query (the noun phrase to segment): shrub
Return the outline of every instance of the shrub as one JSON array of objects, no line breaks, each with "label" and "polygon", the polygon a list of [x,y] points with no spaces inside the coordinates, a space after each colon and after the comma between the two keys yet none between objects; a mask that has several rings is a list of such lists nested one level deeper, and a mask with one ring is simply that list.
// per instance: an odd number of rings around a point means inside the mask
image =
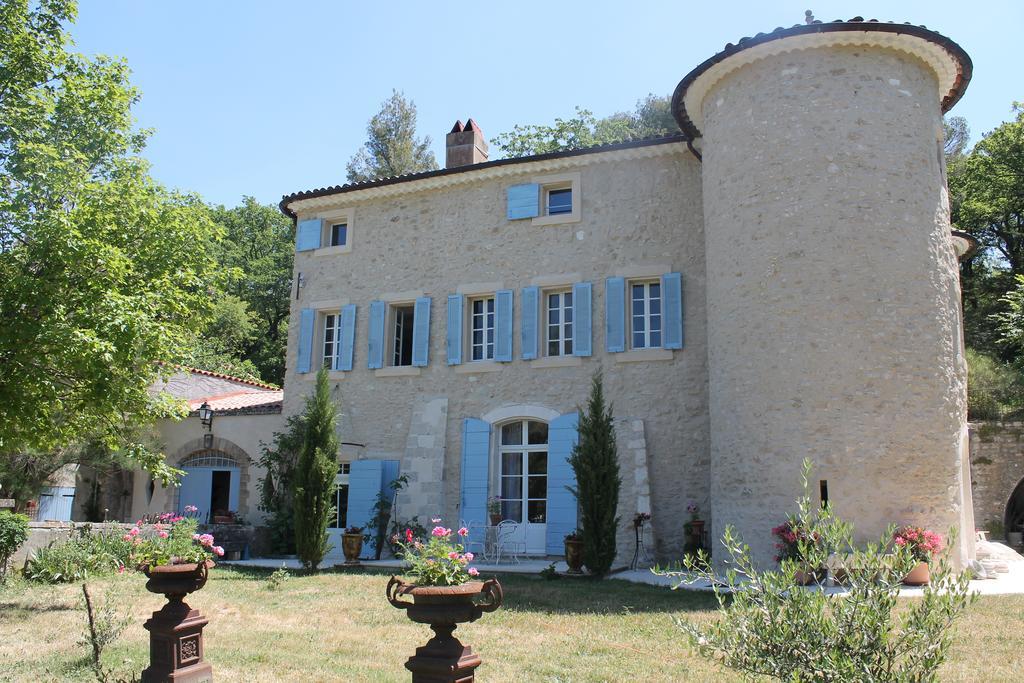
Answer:
[{"label": "shrub", "polygon": [[24,576],[35,582],[56,584],[83,581],[91,577],[122,571],[130,562],[131,545],[120,532],[93,532],[87,525],[73,531],[69,539],[56,541],[33,552],[26,562]]},{"label": "shrub", "polygon": [[28,538],[29,521],[27,516],[4,510],[0,512],[0,584],[5,581],[8,566],[11,558],[17,550]]},{"label": "shrub", "polygon": [[141,570],[150,567],[178,564],[200,564],[216,556],[220,557],[224,555],[224,549],[215,544],[215,538],[209,533],[197,534],[198,521],[194,518],[177,516],[172,513],[164,513],[154,524],[146,524],[140,520],[122,539],[130,545],[130,565]]},{"label": "shrub", "polygon": [[579,441],[568,460],[575,474],[576,488],[572,491],[576,496],[580,511],[580,528],[583,534],[583,562],[592,573],[599,576],[606,574],[610,569],[616,555],[616,533],[619,520],[616,516],[621,485],[612,410],[604,402],[602,377],[599,371],[594,377],[586,413],[581,411],[579,422]]},{"label": "shrub", "polygon": [[968,415],[971,420],[1000,420],[1018,418],[1024,411],[1024,380],[1019,369],[1012,364],[1002,363],[984,354],[972,349],[967,349],[966,356],[968,364]]},{"label": "shrub", "polygon": [[[908,599],[898,617],[895,612],[902,579],[918,561],[909,548],[892,544],[892,527],[880,541],[860,549],[853,545],[852,526],[839,520],[830,509],[813,504],[806,490],[811,465],[805,461],[804,478],[805,495],[798,501],[799,513],[793,517],[800,528],[818,536],[819,542],[801,542],[801,559],[783,559],[779,571],[762,571],[751,561],[749,549],[728,526],[721,541],[729,558],[724,584],[712,571],[706,554],[684,560],[692,574],[672,573],[687,582],[699,579],[712,581],[722,619],[707,625],[675,619],[697,651],[751,677],[762,675],[785,681],[871,681],[886,682],[933,681],[949,649],[953,621],[976,596],[967,597],[968,575],[954,575],[948,561],[948,549],[932,570],[932,582],[918,599]],[[796,575],[807,563],[823,568],[830,558],[841,558],[848,585],[845,594],[831,595],[819,586],[805,588],[797,585]]]}]

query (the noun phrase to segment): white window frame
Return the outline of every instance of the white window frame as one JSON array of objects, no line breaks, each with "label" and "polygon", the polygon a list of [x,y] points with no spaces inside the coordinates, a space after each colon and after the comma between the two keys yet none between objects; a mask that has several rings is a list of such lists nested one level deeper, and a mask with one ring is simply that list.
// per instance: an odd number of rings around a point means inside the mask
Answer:
[{"label": "white window frame", "polygon": [[[312,252],[318,256],[327,256],[352,252],[354,212],[353,208],[342,208],[318,213],[316,217],[321,221],[320,247]],[[333,225],[346,224],[346,243],[342,245],[331,245]]]},{"label": "white window frame", "polygon": [[[336,508],[332,519],[329,520],[328,528],[342,530],[348,526],[347,514],[347,510],[342,510],[338,504],[338,493],[341,488],[349,489],[350,469],[350,463],[346,462],[340,462],[338,466],[338,470],[335,476],[334,485],[332,492],[332,503]],[[351,494],[350,488],[346,495],[346,503],[347,501],[347,496]]]},{"label": "white window frame", "polygon": [[[527,418],[504,423],[496,428],[497,438],[497,483],[496,496],[502,499],[503,480],[507,477],[516,477],[521,479],[521,493],[517,501],[522,506],[520,523],[541,524],[546,524],[548,517],[548,507],[547,486],[545,485],[543,498],[530,498],[529,493],[529,454],[541,452],[545,453],[545,480],[549,477],[550,453],[549,448],[550,438],[550,421]],[[548,440],[543,444],[528,444],[529,428],[529,421],[545,423],[548,428]],[[520,424],[522,439],[522,443],[517,445],[505,445],[502,441],[503,429],[510,424]],[[505,475],[503,468],[506,453],[514,453],[521,454],[521,473],[517,475]],[[529,502],[543,500],[545,503],[544,522],[531,522],[529,518]]]},{"label": "white window frame", "polygon": [[[540,199],[539,216],[532,218],[532,225],[543,226],[579,222],[581,218],[581,206],[582,202],[581,189],[581,176],[579,172],[538,176],[532,178],[531,181],[540,185]],[[570,212],[551,215],[548,212],[550,191],[569,189],[572,195],[572,208]]]},{"label": "white window frame", "polygon": [[[496,333],[496,298],[495,294],[467,297],[467,342],[465,347],[468,351],[469,362],[494,362]],[[477,330],[478,321],[481,325],[482,341],[479,345],[474,342],[474,334]],[[483,305],[483,311],[478,315],[474,310],[478,303]],[[477,359],[476,354],[478,349],[482,355]],[[489,302],[490,310],[486,310]]]},{"label": "white window frame", "polygon": [[[320,323],[319,328],[319,343],[321,367],[326,367],[330,370],[335,370],[340,351],[341,319],[340,310],[318,311]],[[333,333],[331,342],[327,340],[329,328]],[[328,345],[332,346],[330,354],[328,354]],[[328,326],[333,321],[333,327]]]},{"label": "white window frame", "polygon": [[[387,327],[388,359],[387,367],[402,368],[413,368],[412,360],[413,350],[411,346],[415,327],[415,300],[410,301],[397,301],[388,303]],[[400,344],[405,342],[406,334],[408,335],[410,347],[409,363],[397,363],[400,358]],[[411,313],[407,331],[404,325],[399,330],[399,309],[409,309]]]},{"label": "white window frame", "polygon": [[[541,291],[543,298],[542,316],[541,323],[543,327],[543,356],[552,357],[567,357],[573,355],[575,331],[574,305],[572,287],[566,288],[554,288]],[[550,303],[553,296],[559,297],[558,308],[552,309]],[[553,310],[558,312],[558,318],[555,323],[551,323],[551,314]],[[557,346],[557,353],[551,353],[551,345],[553,341]],[[558,338],[552,338],[552,329],[558,330]],[[566,294],[571,302],[566,306]],[[567,313],[570,320],[566,321]],[[568,326],[568,334],[565,333]]]},{"label": "white window frame", "polygon": [[[348,224],[347,220],[331,220],[326,222],[327,229],[326,232],[326,247],[343,247],[348,245]],[[334,238],[334,229],[339,226],[344,226],[345,230],[345,242],[342,244],[333,244]]]},{"label": "white window frame", "polygon": [[[629,310],[628,325],[629,345],[631,349],[658,349],[663,348],[664,340],[664,296],[661,279],[638,279],[627,281],[627,290]],[[634,287],[643,287],[643,311],[637,312],[636,308],[636,300],[634,296]],[[651,314],[651,303],[654,299],[658,301],[658,313]],[[635,331],[634,322],[638,319],[642,321],[642,329],[639,333]],[[651,297],[651,285],[658,286],[658,297]],[[657,315],[658,329],[652,330],[652,319]],[[654,344],[651,339],[655,331],[658,335],[658,343]],[[637,345],[636,334],[642,335],[642,344]]]}]

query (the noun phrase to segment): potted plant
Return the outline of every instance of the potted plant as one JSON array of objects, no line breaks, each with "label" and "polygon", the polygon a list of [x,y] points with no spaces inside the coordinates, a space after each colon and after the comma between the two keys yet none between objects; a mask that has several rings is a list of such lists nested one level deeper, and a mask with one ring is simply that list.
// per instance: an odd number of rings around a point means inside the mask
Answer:
[{"label": "potted plant", "polygon": [[897,529],[893,534],[893,541],[894,545],[910,553],[917,564],[903,580],[905,585],[926,585],[930,583],[929,560],[942,549],[943,543],[940,535],[924,528],[915,526],[905,526]]},{"label": "potted plant", "polygon": [[148,577],[146,588],[151,592],[165,595],[168,601],[161,610],[156,611],[144,626],[150,633],[150,666],[142,672],[141,681],[187,680],[207,680],[212,677],[212,667],[203,660],[202,629],[209,621],[183,601],[185,596],[202,588],[207,582],[209,569],[214,566],[213,557],[223,556],[224,549],[216,545],[213,535],[197,533],[198,520],[165,512],[152,525],[139,520],[123,538],[131,544],[129,562]]},{"label": "potted plant", "polygon": [[488,498],[487,508],[491,525],[494,526],[498,525],[502,521],[501,508],[501,498],[496,496]]},{"label": "potted plant", "polygon": [[576,529],[565,536],[564,541],[566,561],[568,568],[567,574],[577,575],[582,574],[583,558],[583,545],[582,532],[578,529]]},{"label": "potted plant", "polygon": [[699,516],[699,507],[696,502],[692,501],[688,503],[686,510],[690,516],[690,520],[684,524],[685,544],[685,552],[689,554],[695,553],[703,548],[703,538],[705,522]]},{"label": "potted plant", "polygon": [[824,579],[826,572],[825,567],[810,566],[806,558],[807,552],[811,546],[818,547],[821,542],[820,533],[802,527],[795,519],[791,519],[772,529],[771,534],[777,538],[775,545],[777,552],[775,559],[781,565],[788,562],[797,562],[798,566],[795,572],[795,581],[800,585],[808,585],[812,583],[817,583]]},{"label": "potted plant", "polygon": [[[502,589],[496,578],[485,581],[475,580],[480,571],[470,565],[474,558],[473,553],[465,552],[462,540],[469,533],[465,526],[456,532],[441,525],[439,519],[434,519],[435,526],[426,541],[417,540],[410,528],[405,530],[404,541],[398,541],[412,581],[405,581],[393,575],[386,587],[386,596],[394,607],[405,610],[407,617],[415,622],[429,624],[435,635],[404,664],[413,674],[413,680],[436,680],[437,672],[445,671],[445,680],[473,680],[473,672],[482,660],[452,635],[458,623],[473,622],[485,612],[495,611],[502,603]],[[412,602],[400,600],[401,596],[411,596]]]},{"label": "potted plant", "polygon": [[345,565],[358,565],[364,540],[363,527],[355,526],[350,526],[344,530],[342,536],[342,546],[345,558]]}]

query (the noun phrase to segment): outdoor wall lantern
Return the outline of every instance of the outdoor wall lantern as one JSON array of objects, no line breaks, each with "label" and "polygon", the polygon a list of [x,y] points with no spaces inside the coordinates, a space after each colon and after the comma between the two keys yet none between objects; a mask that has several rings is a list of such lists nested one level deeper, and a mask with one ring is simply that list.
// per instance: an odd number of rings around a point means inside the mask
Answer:
[{"label": "outdoor wall lantern", "polygon": [[199,407],[198,412],[202,425],[207,427],[208,431],[212,431],[213,411],[208,403],[204,401],[204,403]]}]

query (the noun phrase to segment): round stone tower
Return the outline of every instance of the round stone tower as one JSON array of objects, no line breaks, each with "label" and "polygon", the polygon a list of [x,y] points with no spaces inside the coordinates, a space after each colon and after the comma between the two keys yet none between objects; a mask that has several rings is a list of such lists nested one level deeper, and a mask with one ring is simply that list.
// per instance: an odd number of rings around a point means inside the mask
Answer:
[{"label": "round stone tower", "polygon": [[774,556],[770,529],[784,520],[800,491],[800,465],[806,457],[813,461],[812,497],[826,496],[838,514],[854,524],[859,539],[877,538],[890,523],[923,525],[938,531],[959,529],[957,560],[973,555],[973,521],[967,465],[966,389],[957,258],[950,227],[944,164],[942,116],[961,96],[971,75],[971,60],[956,43],[923,27],[853,19],[823,24],[808,16],[808,23],[741,40],[700,65],[684,78],[675,91],[672,111],[702,157],[706,247],[713,538],[719,538],[726,523],[735,526],[763,564]]}]

